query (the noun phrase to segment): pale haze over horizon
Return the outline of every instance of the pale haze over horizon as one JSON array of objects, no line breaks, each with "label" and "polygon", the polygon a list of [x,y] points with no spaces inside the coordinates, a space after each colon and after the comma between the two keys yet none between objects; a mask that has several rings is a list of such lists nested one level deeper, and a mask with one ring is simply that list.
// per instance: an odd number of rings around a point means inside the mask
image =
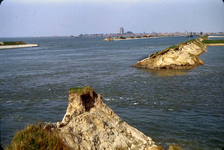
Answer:
[{"label": "pale haze over horizon", "polygon": [[169,32],[224,32],[224,3],[220,0],[4,0],[0,6],[0,37],[24,37],[47,36],[55,35],[60,36],[72,35],[76,36],[80,34],[94,34],[119,33],[120,26],[124,28],[125,32],[130,31],[134,33]]}]

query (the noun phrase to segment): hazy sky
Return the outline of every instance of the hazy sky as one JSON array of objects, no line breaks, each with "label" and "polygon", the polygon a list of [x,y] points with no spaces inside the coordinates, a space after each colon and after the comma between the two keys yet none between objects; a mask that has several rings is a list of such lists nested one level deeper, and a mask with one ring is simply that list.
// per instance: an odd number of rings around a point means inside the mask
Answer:
[{"label": "hazy sky", "polygon": [[0,37],[28,37],[32,36],[69,35],[89,34],[100,33],[118,33],[120,27],[124,27],[125,31],[131,31],[135,33],[140,33],[144,32],[151,33],[152,31],[157,32],[183,32],[187,31],[200,32],[224,32],[224,3],[220,0],[4,0],[0,6]]}]

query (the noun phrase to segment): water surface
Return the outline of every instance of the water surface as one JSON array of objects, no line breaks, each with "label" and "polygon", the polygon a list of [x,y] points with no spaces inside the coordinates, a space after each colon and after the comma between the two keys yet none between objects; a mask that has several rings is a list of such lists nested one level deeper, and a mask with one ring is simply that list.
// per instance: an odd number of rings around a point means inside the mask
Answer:
[{"label": "water surface", "polygon": [[104,42],[102,38],[18,38],[0,39],[0,41],[24,41],[27,43],[36,43],[40,46],[36,48],[27,48],[4,50],[0,50],[0,90],[1,112],[1,145],[9,144],[14,134],[19,129],[23,129],[28,123],[37,123],[40,119],[44,122],[54,122],[61,121],[66,111],[68,103],[68,89],[73,87],[82,86],[91,86],[98,93],[102,95],[105,103],[110,107],[126,122],[143,132],[154,140],[158,144],[166,148],[171,144],[175,144],[179,145],[184,149],[209,149],[219,150],[224,147],[224,74],[224,46],[207,47],[207,51],[199,57],[204,61],[204,65],[191,70],[163,70],[157,71],[145,69],[132,68],[131,66],[141,59],[153,53],[187,40],[185,37],[171,37],[167,38],[159,38],[135,40]]}]

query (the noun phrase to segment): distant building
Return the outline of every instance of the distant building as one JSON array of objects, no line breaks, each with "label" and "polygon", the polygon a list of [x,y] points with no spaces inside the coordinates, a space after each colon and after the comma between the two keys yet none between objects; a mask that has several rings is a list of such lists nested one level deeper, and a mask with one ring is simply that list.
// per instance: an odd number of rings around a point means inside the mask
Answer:
[{"label": "distant building", "polygon": [[124,28],[122,26],[120,29],[120,34],[124,34]]},{"label": "distant building", "polygon": [[203,36],[203,32],[200,32],[200,36]]},{"label": "distant building", "polygon": [[129,31],[127,31],[126,34],[133,34],[133,32]]}]

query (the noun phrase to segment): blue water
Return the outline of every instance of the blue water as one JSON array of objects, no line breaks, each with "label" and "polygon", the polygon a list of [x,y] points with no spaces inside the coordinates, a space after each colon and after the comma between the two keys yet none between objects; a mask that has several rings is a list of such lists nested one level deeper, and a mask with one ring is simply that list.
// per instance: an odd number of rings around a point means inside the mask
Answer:
[{"label": "blue water", "polygon": [[139,60],[146,57],[151,54],[187,40],[185,37],[169,37],[167,38],[158,38],[135,40],[104,42],[102,38],[6,38],[0,38],[0,41],[24,41],[27,43],[36,43],[40,47],[4,50],[0,50],[0,91],[1,113],[1,145],[9,144],[14,134],[17,130],[22,129],[30,123],[36,123],[40,120],[44,122],[54,122],[61,121],[66,111],[68,103],[68,89],[73,87],[84,86],[91,86],[96,92],[101,94],[105,103],[110,107],[125,121],[138,129],[150,137],[159,145],[166,148],[171,144],[176,144],[180,146],[185,150],[196,150],[200,149],[211,150],[221,150],[224,146],[224,46],[207,47],[207,52],[203,53],[200,58],[204,63],[204,65],[190,70],[156,70],[141,69],[130,67]]}]

